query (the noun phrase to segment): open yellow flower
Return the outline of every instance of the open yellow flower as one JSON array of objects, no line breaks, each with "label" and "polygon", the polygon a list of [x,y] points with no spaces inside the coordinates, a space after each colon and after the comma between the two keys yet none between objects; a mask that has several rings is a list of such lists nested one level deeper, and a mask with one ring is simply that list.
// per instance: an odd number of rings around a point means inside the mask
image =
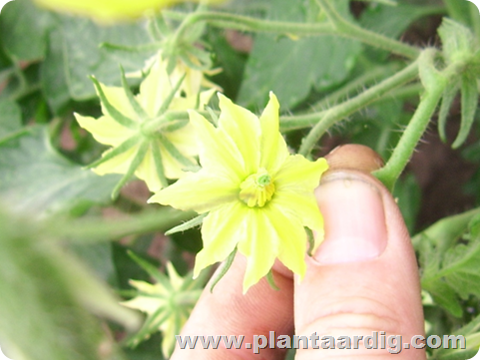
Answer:
[{"label": "open yellow flower", "polygon": [[197,152],[194,130],[188,120],[177,120],[164,117],[168,110],[185,110],[203,107],[210,99],[215,89],[200,91],[200,82],[195,90],[188,84],[188,96],[184,96],[186,92],[182,78],[176,75],[174,78],[167,73],[167,62],[159,55],[140,87],[139,94],[134,97],[126,85],[122,88],[105,86],[94,79],[97,91],[101,100],[103,116],[98,119],[74,114],[80,126],[90,132],[98,142],[114,147],[105,152],[100,160],[93,164],[95,172],[100,175],[111,173],[127,174],[125,181],[133,174],[145,181],[149,189],[154,192],[167,185],[165,178],[176,179],[182,176],[184,168],[195,165]]},{"label": "open yellow flower", "polygon": [[276,258],[296,274],[304,275],[306,268],[304,259],[307,243],[306,226],[318,233],[317,239],[321,239],[323,232],[323,220],[312,191],[318,186],[321,175],[328,167],[325,158],[312,162],[299,155],[290,155],[285,142],[279,131],[279,105],[275,96],[270,93],[270,100],[260,119],[249,111],[232,103],[229,99],[219,94],[221,113],[217,128],[196,112],[190,111],[190,120],[198,135],[201,170],[187,175],[169,187],[155,194],[149,201],[171,206],[184,210],[194,210],[200,213],[209,213],[203,220],[202,233],[204,247],[197,255],[194,272],[195,277],[205,267],[225,259],[236,249],[248,259],[244,281],[244,292],[269,272]]}]

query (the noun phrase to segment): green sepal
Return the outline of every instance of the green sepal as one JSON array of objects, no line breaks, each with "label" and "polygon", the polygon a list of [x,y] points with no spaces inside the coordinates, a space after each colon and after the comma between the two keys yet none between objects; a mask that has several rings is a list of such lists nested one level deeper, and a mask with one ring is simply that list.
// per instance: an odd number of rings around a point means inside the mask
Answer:
[{"label": "green sepal", "polygon": [[127,171],[113,189],[112,194],[112,199],[116,199],[121,189],[130,179],[134,174],[136,170],[144,159],[146,154],[148,150],[149,144],[146,140],[140,146],[138,150]]},{"label": "green sepal", "polygon": [[152,153],[156,170],[162,187],[166,187],[168,186],[168,182],[165,176],[163,163],[162,156],[160,151],[160,147],[159,140],[158,140],[151,142],[150,146],[151,146]]},{"label": "green sepal", "polygon": [[141,141],[142,135],[137,135],[129,138],[122,143],[118,146],[111,149],[112,150],[107,150],[101,158],[86,166],[87,169],[91,169],[122,154],[130,149]]},{"label": "green sepal", "polygon": [[214,278],[212,279],[212,283],[210,287],[210,292],[212,293],[214,289],[214,288],[217,284],[223,277],[228,271],[233,263],[237,250],[237,248],[235,248],[226,259],[224,263],[220,266],[214,275]]},{"label": "green sepal", "polygon": [[203,269],[195,279],[192,277],[192,273],[190,272],[186,276],[184,281],[180,289],[180,291],[186,291],[184,292],[195,290],[203,291],[204,288],[211,276],[211,272],[210,269]]},{"label": "green sepal", "polygon": [[[146,320],[140,329],[136,333],[126,340],[125,344],[131,348],[135,348],[138,344],[149,337],[153,333],[159,330],[160,325],[168,319],[171,314],[164,308],[160,307],[155,313],[150,316],[148,316]],[[159,316],[163,313],[163,316]]]},{"label": "green sepal", "polygon": [[164,234],[168,236],[176,233],[185,231],[198,226],[202,224],[204,219],[207,215],[207,213],[198,216],[179,225],[172,228],[166,232]]},{"label": "green sepal", "polygon": [[169,141],[167,137],[160,133],[158,135],[160,139],[161,143],[171,156],[180,163],[185,166],[190,166],[195,165],[194,163],[187,158]]},{"label": "green sepal", "polygon": [[147,114],[143,108],[138,102],[131,90],[129,85],[128,85],[123,67],[120,64],[121,78],[122,86],[128,99],[130,104],[134,110],[142,119],[146,119],[148,115]]},{"label": "green sepal", "polygon": [[306,227],[303,229],[305,229],[307,236],[309,247],[307,253],[310,257],[313,256],[313,252],[315,248],[315,239],[313,233],[313,232],[310,228]]},{"label": "green sepal", "polygon": [[133,129],[137,129],[138,123],[124,115],[114,107],[110,103],[107,98],[99,82],[94,76],[90,76],[90,78],[94,84],[99,96],[102,103],[105,107],[109,115],[116,121],[120,124],[128,128]]},{"label": "green sepal", "polygon": [[218,113],[211,108],[212,107],[207,106],[206,109],[209,114],[214,125],[218,127],[219,119]]},{"label": "green sepal", "polygon": [[100,43],[99,47],[108,51],[118,51],[132,53],[143,53],[148,52],[157,51],[162,47],[162,42],[154,42],[140,45],[132,46],[115,44],[107,42],[102,42],[104,43]]},{"label": "green sepal", "polygon": [[276,291],[279,291],[280,289],[276,284],[274,280],[273,273],[271,269],[270,269],[266,276],[266,278],[271,288]]},{"label": "green sepal", "polygon": [[142,258],[138,256],[130,250],[127,251],[128,256],[144,270],[158,283],[162,284],[166,289],[173,291],[172,286],[166,275],[161,272],[154,266]]},{"label": "green sepal", "polygon": [[[181,61],[184,61],[187,66],[195,70],[204,71],[212,68],[213,63],[212,62],[210,53],[207,52],[197,47],[192,45],[189,49],[187,53],[180,54]],[[199,64],[192,61],[189,55],[191,55],[195,58],[199,60]]]},{"label": "green sepal", "polygon": [[459,85],[455,84],[454,86],[447,86],[444,91],[438,117],[438,129],[440,138],[445,144],[447,140],[446,133],[446,124],[447,120],[450,110],[452,104],[459,90]]},{"label": "green sepal", "polygon": [[478,100],[479,95],[478,91],[476,78],[467,73],[462,75],[461,92],[461,124],[459,132],[456,139],[452,145],[452,148],[456,149],[462,145],[468,137],[469,133],[474,121]]},{"label": "green sepal", "polygon": [[188,120],[170,120],[172,121],[165,122],[163,126],[163,123],[159,130],[161,130],[162,133],[169,132],[173,132],[178,130],[184,127],[188,124]]},{"label": "green sepal", "polygon": [[186,76],[186,72],[179,80],[175,85],[174,87],[168,96],[162,104],[158,112],[157,113],[157,117],[161,116],[166,112],[175,96],[179,90]]},{"label": "green sepal", "polygon": [[156,14],[149,19],[147,26],[149,33],[152,37],[154,39],[158,41],[160,41],[164,38],[170,35],[171,35],[172,32],[161,13],[157,14]]}]

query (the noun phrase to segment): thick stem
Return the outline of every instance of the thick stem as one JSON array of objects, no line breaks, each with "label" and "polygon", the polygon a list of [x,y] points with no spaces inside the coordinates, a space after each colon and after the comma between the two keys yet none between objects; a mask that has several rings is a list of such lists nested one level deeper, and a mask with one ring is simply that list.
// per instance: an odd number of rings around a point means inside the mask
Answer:
[{"label": "thick stem", "polygon": [[443,93],[444,86],[439,86],[432,91],[426,92],[421,100],[417,109],[397,145],[392,155],[385,166],[381,169],[373,173],[388,189],[393,190],[394,184],[413,154],[414,150],[424,133]]},{"label": "thick stem", "polygon": [[[299,151],[299,153],[305,156],[309,154],[318,141],[332,125],[342,120],[349,115],[361,109],[376,100],[377,100],[390,91],[416,78],[418,74],[418,62],[416,61],[398,73],[351,99],[343,103],[333,107],[323,112],[320,121],[318,121],[318,114],[311,114],[310,117],[316,117],[317,123],[303,141]],[[307,116],[304,116],[303,122],[307,120]]]},{"label": "thick stem", "polygon": [[396,181],[409,161],[417,145],[424,133],[432,117],[445,89],[450,83],[451,79],[463,71],[466,63],[460,62],[451,65],[441,72],[440,76],[434,85],[430,84],[424,94],[417,109],[389,159],[385,166],[373,174],[389,189],[392,191]]}]

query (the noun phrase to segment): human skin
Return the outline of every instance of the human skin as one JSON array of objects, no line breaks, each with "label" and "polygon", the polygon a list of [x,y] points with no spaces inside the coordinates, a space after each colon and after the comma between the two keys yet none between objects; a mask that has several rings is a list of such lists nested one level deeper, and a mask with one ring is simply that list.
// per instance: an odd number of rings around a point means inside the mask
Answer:
[{"label": "human skin", "polygon": [[[230,269],[211,293],[207,286],[184,328],[181,335],[245,335],[244,344],[254,342],[254,335],[264,335],[268,338],[270,332],[275,330],[275,335],[304,335],[308,337],[315,332],[321,337],[325,335],[354,337],[372,335],[373,331],[385,331],[385,336],[402,335],[402,343],[408,343],[413,335],[424,335],[424,320],[421,302],[419,276],[415,256],[408,233],[395,201],[385,187],[369,173],[381,166],[381,159],[371,150],[361,145],[346,145],[335,150],[326,157],[331,169],[324,175],[315,195],[325,221],[325,239],[313,257],[306,255],[307,273],[302,280],[295,276],[279,262],[275,264],[272,272],[279,291],[273,290],[264,278],[243,296],[242,283],[246,262],[242,255],[238,255]],[[388,349],[370,350],[361,346],[357,349],[297,349],[295,360],[343,359],[399,359],[424,360],[426,355],[424,350],[406,349],[395,355],[389,354]],[[255,354],[244,346],[240,349],[227,349],[221,346],[217,349],[203,349],[198,346],[189,350],[176,348],[171,360],[196,359],[200,360],[233,359],[284,359],[286,351],[282,349],[268,347]]]}]

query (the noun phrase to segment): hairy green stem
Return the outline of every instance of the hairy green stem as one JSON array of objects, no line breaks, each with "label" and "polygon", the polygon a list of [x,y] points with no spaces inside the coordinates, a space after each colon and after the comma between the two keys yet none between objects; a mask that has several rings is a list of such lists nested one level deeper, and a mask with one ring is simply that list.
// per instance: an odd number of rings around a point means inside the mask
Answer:
[{"label": "hairy green stem", "polygon": [[376,33],[364,29],[341,18],[334,18],[332,23],[305,23],[274,21],[260,19],[244,16],[212,11],[197,12],[185,15],[170,11],[164,11],[163,16],[178,19],[184,19],[177,31],[175,37],[175,41],[180,41],[184,33],[188,27],[197,22],[202,21],[208,22],[212,26],[243,31],[264,32],[300,36],[334,35],[354,39],[368,44],[372,46],[378,47],[408,58],[415,59],[418,55],[420,50],[414,47]]},{"label": "hairy green stem", "polygon": [[368,44],[411,59],[416,59],[420,53],[420,49],[417,48],[387,37],[372,31],[367,30],[355,24],[341,16],[336,10],[331,0],[316,0],[319,5],[321,6],[334,26],[342,36],[361,41]]},{"label": "hairy green stem", "polygon": [[[418,62],[417,60],[396,74],[347,101],[322,112],[320,119],[318,113],[303,116],[301,121],[316,120],[317,122],[311,131],[303,141],[299,151],[299,153],[305,156],[309,154],[318,141],[332,125],[342,120],[349,115],[355,112],[376,100],[377,100],[390,91],[402,85],[411,81],[417,77],[418,73]],[[295,121],[299,121],[300,117],[296,117]]]},{"label": "hairy green stem", "polygon": [[433,84],[427,85],[427,89],[422,97],[419,105],[398,143],[388,161],[383,168],[373,173],[388,189],[393,190],[396,181],[409,161],[417,145],[424,133],[433,115],[446,87],[448,86],[452,78],[462,72],[465,66],[464,61],[452,64],[440,73],[437,81]]},{"label": "hairy green stem", "polygon": [[309,112],[316,111],[322,111],[344,99],[350,97],[354,94],[359,92],[372,83],[393,73],[398,67],[394,65],[386,65],[388,66],[377,67],[354,79],[339,89],[329,94],[311,106]]}]

